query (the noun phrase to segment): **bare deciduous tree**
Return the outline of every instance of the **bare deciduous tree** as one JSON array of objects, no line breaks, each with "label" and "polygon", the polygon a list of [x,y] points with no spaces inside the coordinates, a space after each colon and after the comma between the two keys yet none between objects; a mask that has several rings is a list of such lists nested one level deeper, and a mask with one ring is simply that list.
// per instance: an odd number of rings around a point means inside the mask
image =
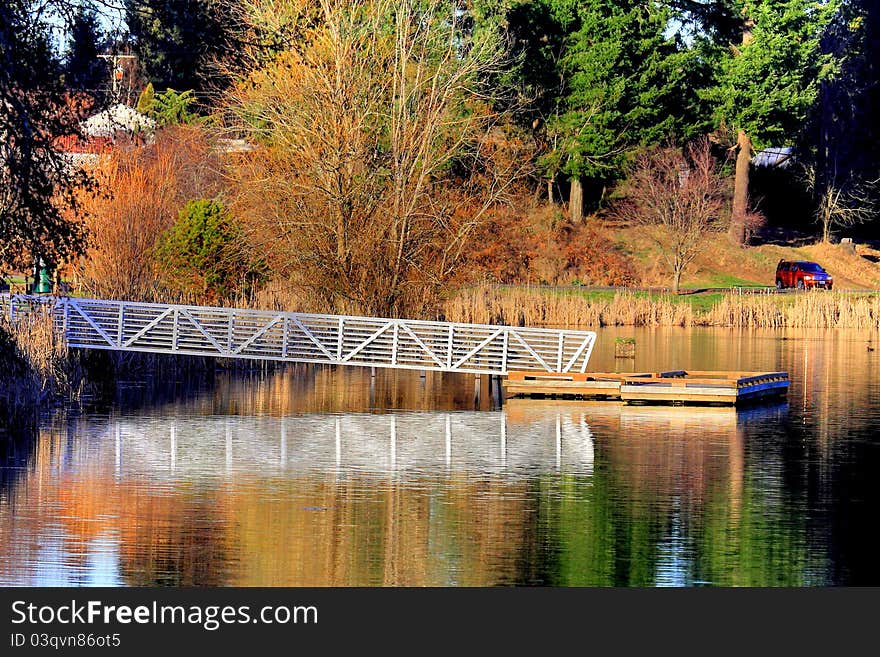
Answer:
[{"label": "bare deciduous tree", "polygon": [[[491,206],[503,199],[529,159],[515,156],[520,143],[505,136],[481,80],[501,62],[497,41],[469,34],[453,3],[439,1],[363,0],[348,1],[322,0],[320,15],[303,15],[291,20],[299,24],[300,37],[267,62],[264,51],[253,51],[249,73],[237,83],[230,97],[231,128],[266,145],[261,153],[237,169],[240,193],[235,211],[263,237],[266,252],[274,256],[273,269],[287,272],[293,284],[309,290],[317,307],[392,315],[419,313],[432,304],[439,290],[454,275],[466,241]],[[254,22],[253,16],[243,15],[243,23]]]},{"label": "bare deciduous tree", "polygon": [[644,228],[648,236],[657,244],[672,273],[674,293],[678,293],[682,273],[697,255],[707,233],[723,231],[726,227],[721,220],[724,195],[724,182],[717,170],[717,164],[711,153],[708,139],[700,139],[691,143],[682,150],[674,147],[657,148],[638,158],[632,174],[625,184],[625,200],[620,206],[621,215]]},{"label": "bare deciduous tree", "polygon": [[835,228],[847,228],[872,219],[878,213],[878,202],[877,197],[880,190],[880,180],[872,181],[861,181],[849,178],[839,182],[836,176],[823,180],[818,175],[815,165],[807,165],[804,169],[804,181],[816,200],[815,219],[822,229],[822,242],[830,243]]}]

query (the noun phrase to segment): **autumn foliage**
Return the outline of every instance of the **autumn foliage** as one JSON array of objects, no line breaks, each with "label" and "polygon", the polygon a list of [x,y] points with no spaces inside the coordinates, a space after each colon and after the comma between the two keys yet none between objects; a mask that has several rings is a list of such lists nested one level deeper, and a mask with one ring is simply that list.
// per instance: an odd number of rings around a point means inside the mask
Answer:
[{"label": "autumn foliage", "polygon": [[481,81],[499,64],[497,45],[477,35],[466,36],[454,11],[451,21],[447,3],[434,0],[413,5],[379,0],[365,0],[355,3],[322,3],[318,17],[304,26],[298,39],[269,61],[255,57],[246,76],[229,92],[228,104],[229,128],[265,146],[237,169],[233,211],[261,241],[262,250],[272,259],[274,273],[302,293],[308,308],[385,316],[413,316],[432,311],[442,290],[460,276],[464,253],[490,212],[504,201],[531,158],[518,154],[528,145],[506,130]]},{"label": "autumn foliage", "polygon": [[83,194],[82,205],[87,214],[86,222],[89,235],[89,250],[76,266],[76,285],[84,294],[117,299],[152,300],[160,295],[161,270],[153,259],[159,237],[173,225],[181,208],[189,199],[215,195],[219,188],[219,164],[202,133],[194,129],[176,127],[159,132],[154,143],[143,147],[120,145],[95,165],[94,174],[98,184],[98,192]]},{"label": "autumn foliage", "polygon": [[520,196],[511,203],[496,209],[491,218],[475,236],[468,254],[469,270],[482,281],[495,283],[568,285],[573,284],[618,286],[633,284],[636,280],[636,275],[628,258],[610,238],[609,233],[599,219],[595,217],[581,223],[571,223],[557,208],[550,206],[533,207],[528,196]]}]

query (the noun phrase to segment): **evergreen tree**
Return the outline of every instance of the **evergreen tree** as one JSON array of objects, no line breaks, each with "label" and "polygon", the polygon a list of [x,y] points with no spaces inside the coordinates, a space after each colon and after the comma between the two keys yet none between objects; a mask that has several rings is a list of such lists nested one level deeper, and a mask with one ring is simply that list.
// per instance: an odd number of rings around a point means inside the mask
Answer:
[{"label": "evergreen tree", "polygon": [[194,102],[193,92],[189,90],[181,93],[169,88],[165,92],[155,95],[145,113],[156,121],[156,126],[161,127],[183,123],[192,123],[198,117],[192,112],[191,107]]},{"label": "evergreen tree", "polygon": [[153,84],[150,81],[146,86],[141,93],[136,104],[136,110],[145,115],[152,111],[155,101],[155,97],[156,97]]},{"label": "evergreen tree", "polygon": [[743,0],[665,0],[665,4],[672,12],[680,31],[687,34],[694,39],[704,39],[709,42],[717,44],[725,44],[736,43],[741,40],[743,24]]},{"label": "evergreen tree", "polygon": [[229,10],[225,3],[214,0],[125,0],[126,16],[134,51],[150,82],[160,91],[170,88],[195,91],[202,103],[207,93],[224,85],[226,81],[215,66],[216,61],[224,55],[231,42]]},{"label": "evergreen tree", "polygon": [[823,239],[829,240],[833,226],[848,226],[874,217],[880,192],[877,182],[880,177],[880,162],[877,157],[880,135],[876,119],[880,99],[877,58],[880,54],[880,9],[876,4],[862,0],[843,2],[822,39],[823,52],[833,60],[830,73],[821,80],[817,100],[798,146],[799,159],[805,165],[818,221],[822,227]]},{"label": "evergreen tree", "polygon": [[82,249],[84,236],[81,224],[71,220],[64,210],[73,204],[72,188],[84,182],[84,174],[72,171],[52,142],[56,137],[76,133],[76,118],[70,110],[61,78],[62,66],[51,45],[50,25],[28,0],[6,0],[0,4],[0,267],[28,266],[41,258],[51,266]]},{"label": "evergreen tree", "polygon": [[163,278],[168,288],[190,293],[200,294],[212,300],[226,299],[237,293],[248,293],[265,275],[264,264],[249,248],[243,238],[242,230],[224,206],[215,200],[196,199],[188,202],[179,212],[178,220],[160,237],[155,256],[162,264]]},{"label": "evergreen tree", "polygon": [[560,90],[559,62],[566,34],[563,26],[555,16],[547,2],[534,2],[530,0],[478,0],[474,5],[475,30],[490,30],[502,34],[507,43],[509,57],[505,67],[494,72],[490,84],[495,88],[506,88],[515,90],[515,94],[500,96],[496,101],[510,101],[503,109],[513,111],[515,121],[523,126],[537,128],[544,123],[554,110]]},{"label": "evergreen tree", "polygon": [[64,68],[64,79],[68,88],[94,93],[105,84],[107,78],[106,71],[106,64],[98,57],[99,47],[102,37],[98,16],[93,8],[83,5],[78,8],[69,31],[69,44],[65,55]]},{"label": "evergreen tree", "polygon": [[670,13],[660,6],[629,0],[625,1],[597,0],[583,4],[572,0],[550,0],[550,9],[567,33],[559,62],[559,71],[562,87],[554,116],[547,122],[554,148],[541,162],[551,176],[560,172],[571,181],[569,212],[572,220],[580,220],[583,210],[582,181],[586,181],[593,199],[601,198],[605,185],[621,175],[628,153],[637,146],[659,143],[684,131],[682,120],[688,102],[687,57],[666,34]]},{"label": "evergreen tree", "polygon": [[830,59],[822,53],[821,39],[836,9],[836,3],[817,3],[813,0],[750,0],[744,3],[743,37],[739,45],[729,49],[731,55],[721,60],[717,85],[710,93],[716,101],[716,119],[732,128],[744,130],[758,148],[774,145],[791,144],[804,124],[810,109],[817,98],[820,82],[830,70]]}]

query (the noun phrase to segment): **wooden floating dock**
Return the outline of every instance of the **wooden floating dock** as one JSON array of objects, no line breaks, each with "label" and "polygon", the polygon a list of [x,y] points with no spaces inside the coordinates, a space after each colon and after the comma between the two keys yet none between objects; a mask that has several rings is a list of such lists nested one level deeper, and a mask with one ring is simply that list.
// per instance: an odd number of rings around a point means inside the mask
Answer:
[{"label": "wooden floating dock", "polygon": [[633,403],[738,405],[769,397],[786,396],[789,385],[788,372],[721,372],[676,370],[656,373],[572,373],[568,374],[525,372],[510,372],[503,384],[506,397],[532,397],[610,399]]}]

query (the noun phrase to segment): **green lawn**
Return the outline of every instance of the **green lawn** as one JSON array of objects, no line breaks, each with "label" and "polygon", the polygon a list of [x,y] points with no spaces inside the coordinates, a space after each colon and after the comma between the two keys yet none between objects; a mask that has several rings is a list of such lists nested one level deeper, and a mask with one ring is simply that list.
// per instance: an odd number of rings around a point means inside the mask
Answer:
[{"label": "green lawn", "polygon": [[690,283],[681,289],[719,288],[748,287],[765,287],[771,284],[766,282],[762,283],[737,277],[733,275],[718,273],[711,275],[708,279],[694,283]]},{"label": "green lawn", "polygon": [[[720,292],[716,291],[674,295],[670,293],[658,293],[643,291],[626,291],[625,293],[634,297],[662,300],[678,304],[689,304],[697,314],[703,314],[722,301],[725,296],[737,293],[733,292]],[[610,302],[621,292],[616,290],[598,290],[570,288],[544,288],[544,294],[572,296],[578,297],[590,302]],[[754,283],[728,276],[724,285],[706,285],[701,287],[760,287]],[[796,294],[771,295],[767,297],[774,303],[784,306],[794,302]],[[699,288],[682,288],[684,292],[688,289],[700,289]],[[738,283],[731,283],[734,279]]]}]

